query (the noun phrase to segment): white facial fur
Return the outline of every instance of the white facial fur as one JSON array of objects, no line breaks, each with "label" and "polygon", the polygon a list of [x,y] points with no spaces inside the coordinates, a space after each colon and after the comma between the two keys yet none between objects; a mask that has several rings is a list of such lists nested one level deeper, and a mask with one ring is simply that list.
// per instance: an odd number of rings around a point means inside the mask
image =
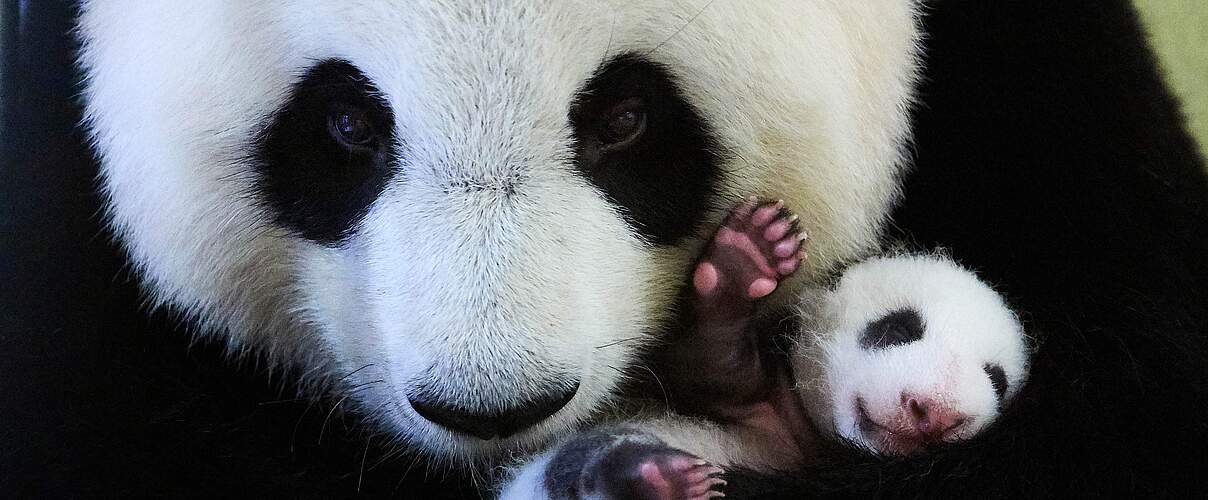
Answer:
[{"label": "white facial fur", "polygon": [[[999,295],[974,275],[946,258],[931,256],[898,256],[872,259],[850,267],[833,289],[807,300],[802,314],[815,320],[809,327],[793,360],[805,403],[816,425],[843,438],[884,453],[908,453],[918,448],[909,398],[932,403],[934,409],[964,419],[964,423],[941,435],[945,442],[971,438],[996,418],[1001,404],[985,368],[988,363],[1002,368],[1008,384],[1002,402],[1008,401],[1025,380],[1028,363],[1026,338],[1016,317]],[[895,311],[914,310],[924,325],[921,339],[881,348],[861,346],[861,337],[869,325]],[[863,401],[867,416],[882,428],[862,430],[857,400]]]},{"label": "white facial fur", "polygon": [[[799,211],[813,240],[810,264],[772,300],[780,300],[825,269],[875,247],[888,207],[895,197],[916,65],[915,4],[909,0],[752,2],[667,0],[635,2],[218,0],[199,2],[114,0],[83,2],[80,20],[87,120],[102,165],[101,178],[112,225],[155,304],[182,310],[209,334],[226,336],[234,351],[259,350],[312,383],[339,382],[394,435],[453,461],[488,457],[510,448],[534,446],[593,417],[608,401],[662,320],[704,238],[732,203],[752,193],[781,198]],[[567,110],[581,86],[604,60],[621,53],[640,53],[670,69],[725,151],[719,191],[695,238],[664,247],[649,246],[570,164]],[[254,193],[249,148],[302,73],[317,60],[347,59],[371,79],[393,111],[406,178],[392,179],[346,245],[319,246],[280,227]],[[581,385],[573,400],[549,419],[508,439],[484,441],[450,432],[419,417],[406,401],[421,375],[440,396],[469,407],[487,409],[510,406],[577,378]],[[445,188],[469,180],[485,186],[514,186],[523,196],[504,199],[496,188],[467,193]]]}]

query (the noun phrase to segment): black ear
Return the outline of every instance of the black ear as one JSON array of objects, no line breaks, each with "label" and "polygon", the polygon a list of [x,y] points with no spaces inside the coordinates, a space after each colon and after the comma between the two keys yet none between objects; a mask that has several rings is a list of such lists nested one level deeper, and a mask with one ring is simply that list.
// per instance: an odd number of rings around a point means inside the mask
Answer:
[{"label": "black ear", "polygon": [[882,349],[898,345],[904,345],[918,340],[922,338],[925,327],[924,321],[916,310],[909,308],[891,312],[868,325],[860,336],[859,345],[865,349]]},{"label": "black ear", "polygon": [[1005,373],[1001,366],[991,363],[987,363],[982,367],[989,377],[995,392],[997,398],[1001,403],[1008,388],[1008,384]]}]

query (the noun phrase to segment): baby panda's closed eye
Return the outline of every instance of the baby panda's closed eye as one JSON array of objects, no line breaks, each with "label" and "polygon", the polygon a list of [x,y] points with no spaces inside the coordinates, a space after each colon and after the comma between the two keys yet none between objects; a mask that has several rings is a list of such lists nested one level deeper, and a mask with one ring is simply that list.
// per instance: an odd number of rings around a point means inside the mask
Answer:
[{"label": "baby panda's closed eye", "polygon": [[932,256],[897,256],[872,259],[849,268],[835,287],[807,300],[803,316],[809,322],[801,346],[793,357],[804,404],[820,429],[883,454],[907,454],[938,444],[967,439],[977,434],[997,417],[1004,401],[1016,392],[1028,370],[1026,338],[1017,319],[999,295],[969,271],[944,258]]}]

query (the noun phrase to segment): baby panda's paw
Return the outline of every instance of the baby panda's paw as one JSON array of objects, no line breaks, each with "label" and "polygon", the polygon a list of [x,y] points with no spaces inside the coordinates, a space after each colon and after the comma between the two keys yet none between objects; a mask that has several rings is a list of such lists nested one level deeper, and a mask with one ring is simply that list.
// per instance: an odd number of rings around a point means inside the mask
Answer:
[{"label": "baby panda's paw", "polygon": [[839,436],[885,454],[909,454],[944,443],[972,438],[996,418],[1003,404],[1015,393],[1026,376],[1028,361],[1026,337],[1015,315],[997,293],[971,273],[950,260],[932,256],[898,256],[870,260],[848,268],[835,288],[824,295],[815,316],[820,323],[811,326],[814,338],[807,338],[794,360],[805,403],[816,422],[832,429]]},{"label": "baby panda's paw", "polygon": [[801,232],[796,216],[788,212],[781,201],[759,203],[755,198],[750,198],[735,208],[716,233],[694,271],[693,280],[697,309],[718,320],[739,319],[749,317],[754,308],[753,301],[771,294],[782,279],[795,272],[804,256],[803,243],[806,236]]},{"label": "baby panda's paw", "polygon": [[772,293],[784,279],[796,271],[805,255],[803,247],[805,239],[795,216],[788,212],[781,201],[761,202],[752,197],[739,204],[723,222],[694,268],[692,277],[693,287],[689,305],[691,324],[685,330],[686,334],[675,339],[663,352],[666,388],[676,409],[723,420],[743,419],[753,409],[752,405],[765,401],[781,383],[778,373],[766,367],[761,355],[771,335],[752,326],[758,300]]},{"label": "baby panda's paw", "polygon": [[654,436],[629,426],[617,426],[582,433],[561,445],[550,456],[533,465],[541,468],[540,474],[522,474],[516,481],[538,484],[515,484],[506,489],[502,498],[544,498],[564,500],[592,499],[627,500],[703,500],[725,496],[719,489],[726,484],[720,477],[722,470],[690,454],[670,447]]}]

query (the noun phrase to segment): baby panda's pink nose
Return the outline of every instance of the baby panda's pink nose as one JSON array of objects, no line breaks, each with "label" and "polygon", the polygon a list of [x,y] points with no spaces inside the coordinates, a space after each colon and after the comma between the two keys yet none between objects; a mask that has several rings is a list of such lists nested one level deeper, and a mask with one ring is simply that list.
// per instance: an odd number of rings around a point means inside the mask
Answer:
[{"label": "baby panda's pink nose", "polygon": [[912,423],[918,439],[924,443],[934,443],[942,441],[944,437],[964,424],[968,417],[946,405],[940,404],[929,398],[913,396],[903,393],[902,398],[903,411],[907,417],[908,422]]}]

